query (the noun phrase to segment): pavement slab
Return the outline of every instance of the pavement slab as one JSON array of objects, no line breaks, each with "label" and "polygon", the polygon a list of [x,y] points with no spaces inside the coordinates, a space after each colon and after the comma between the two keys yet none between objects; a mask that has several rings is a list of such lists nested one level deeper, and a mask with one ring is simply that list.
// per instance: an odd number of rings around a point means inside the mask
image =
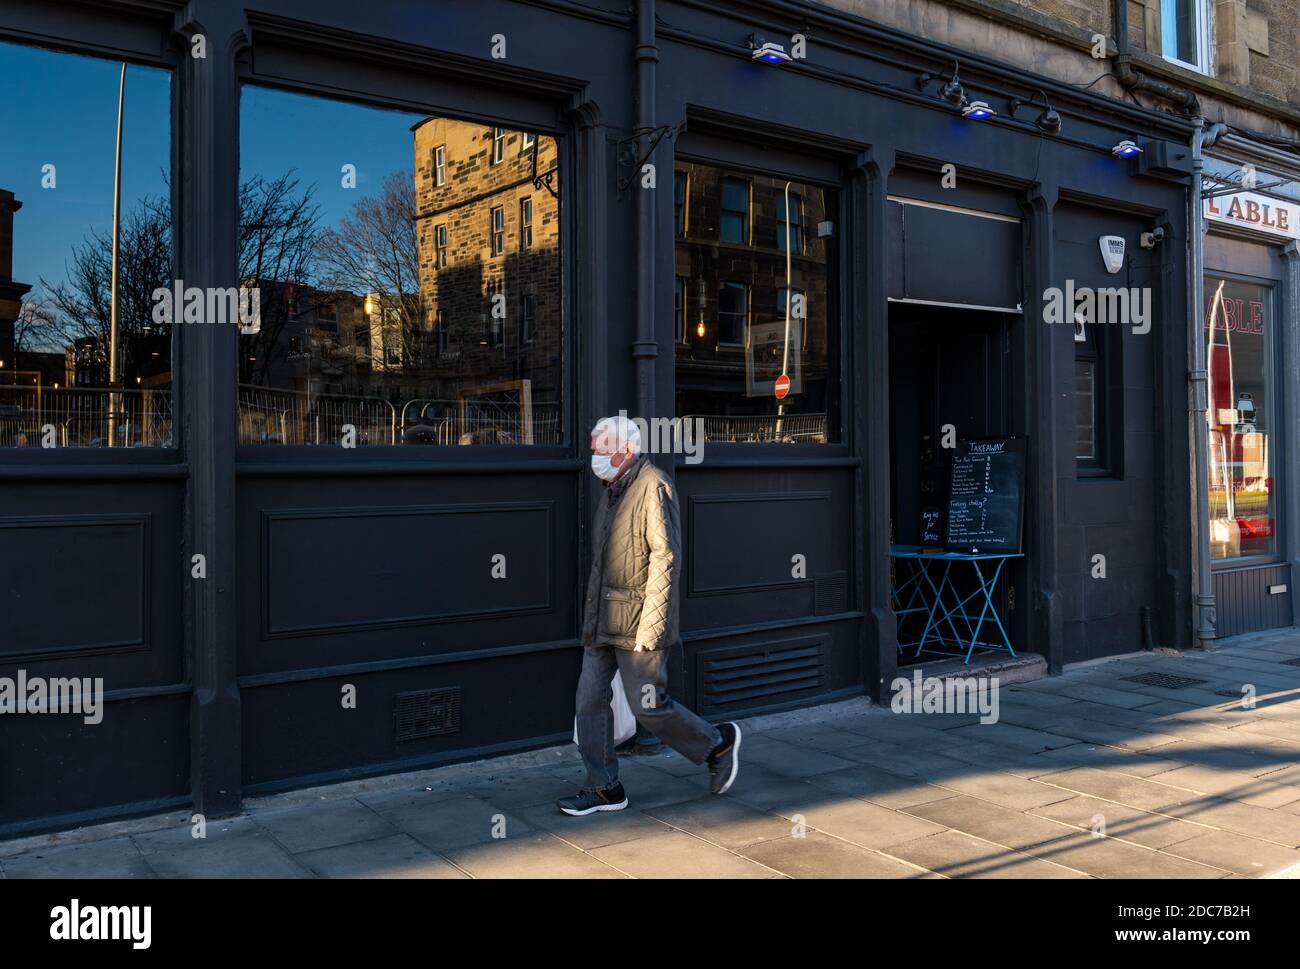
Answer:
[{"label": "pavement slab", "polygon": [[[745,718],[740,775],[726,796],[710,796],[707,770],[669,749],[619,759],[629,808],[575,819],[557,811],[554,801],[582,787],[586,771],[572,743],[405,774],[374,777],[247,799],[240,814],[196,825],[181,811],[0,842],[0,878],[138,877],[419,878],[1191,878],[1296,877],[1300,866],[1300,671],[1284,662],[1300,655],[1300,632],[1291,631],[1222,643],[1210,653],[1131,655],[1000,688],[997,721],[985,724],[974,714],[900,714],[859,697],[815,707]],[[1154,671],[1203,679],[1205,683],[1179,691],[1122,679]],[[1261,687],[1253,708],[1214,691],[1252,682]]]}]

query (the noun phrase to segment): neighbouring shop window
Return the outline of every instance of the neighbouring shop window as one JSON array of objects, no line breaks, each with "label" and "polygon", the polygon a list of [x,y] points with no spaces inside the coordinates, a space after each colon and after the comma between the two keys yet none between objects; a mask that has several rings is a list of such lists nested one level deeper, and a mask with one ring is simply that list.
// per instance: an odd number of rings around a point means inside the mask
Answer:
[{"label": "neighbouring shop window", "polygon": [[718,303],[718,343],[728,346],[743,346],[749,326],[749,295],[748,288],[744,283],[724,282],[720,288]]},{"label": "neighbouring shop window", "polygon": [[1161,19],[1160,24],[1162,52],[1165,58],[1204,73],[1210,72],[1210,0],[1161,0]]},{"label": "neighbouring shop window", "polygon": [[520,199],[520,250],[527,249],[532,246],[533,236],[533,211],[531,198]]},{"label": "neighbouring shop window", "polygon": [[521,316],[520,336],[523,342],[527,343],[532,341],[534,328],[536,320],[536,297],[532,294],[524,294],[521,298],[521,304],[520,308]]},{"label": "neighbouring shop window", "polygon": [[1277,553],[1276,459],[1274,430],[1278,415],[1274,386],[1276,336],[1271,288],[1265,286],[1217,277],[1205,278],[1208,393],[1207,409],[1209,525],[1211,556],[1218,560]]},{"label": "neighbouring shop window", "polygon": [[[838,440],[840,330],[837,315],[838,264],[836,227],[838,196],[835,190],[798,182],[789,183],[791,244],[787,279],[785,180],[744,173],[706,164],[679,162],[678,175],[685,194],[680,202],[690,214],[675,248],[675,270],[676,398],[676,415],[702,419],[706,440],[751,443],[824,443]],[[788,395],[778,400],[775,391],[783,371],[790,381]],[[788,322],[786,288],[791,290]]]},{"label": "neighbouring shop window", "polygon": [[784,192],[778,202],[778,216],[776,238],[776,248],[785,251],[788,238],[791,253],[801,253],[803,249],[802,222],[802,198],[797,194],[788,194],[788,198]]},{"label": "neighbouring shop window", "polygon": [[446,177],[446,150],[445,146],[438,146],[435,150],[435,158],[434,162],[435,174],[435,186],[440,187],[445,183]]},{"label": "neighbouring shop window", "polygon": [[[260,296],[259,327],[240,335],[239,399],[241,444],[338,445],[348,424],[358,444],[513,445],[562,444],[563,330],[562,326],[559,147],[555,138],[535,133],[526,152],[524,132],[442,117],[414,115],[246,85],[241,93],[240,275]],[[539,178],[549,177],[550,190],[533,187],[534,154]],[[355,179],[339,178],[343,166],[355,166]]]},{"label": "neighbouring shop window", "polygon": [[1075,444],[1077,466],[1082,470],[1103,471],[1107,469],[1109,436],[1106,416],[1107,392],[1106,356],[1104,347],[1109,335],[1095,323],[1076,320],[1074,325],[1075,371]]},{"label": "neighbouring shop window", "polygon": [[723,180],[721,192],[721,217],[719,239],[724,242],[747,244],[749,240],[749,185],[747,181],[735,178],[729,178]]},{"label": "neighbouring shop window", "polygon": [[686,289],[688,281],[685,277],[679,275],[675,277],[674,302],[674,339],[676,343],[686,343]]},{"label": "neighbouring shop window", "polygon": [[503,206],[498,206],[491,209],[491,255],[500,256],[505,250],[505,218]]},{"label": "neighbouring shop window", "polygon": [[[172,288],[174,271],[171,197],[171,77],[168,71],[120,62],[0,43],[0,352],[0,448],[169,447],[174,445],[172,413],[172,317],[158,309],[154,291]],[[113,262],[114,200],[119,93],[123,104],[116,288]]]},{"label": "neighbouring shop window", "polygon": [[1076,355],[1075,366],[1076,419],[1076,458],[1081,466],[1087,466],[1098,461],[1097,438],[1097,365],[1095,360],[1081,358]]},{"label": "neighbouring shop window", "polygon": [[441,269],[447,268],[448,263],[448,231],[446,223],[435,226],[436,268]]}]

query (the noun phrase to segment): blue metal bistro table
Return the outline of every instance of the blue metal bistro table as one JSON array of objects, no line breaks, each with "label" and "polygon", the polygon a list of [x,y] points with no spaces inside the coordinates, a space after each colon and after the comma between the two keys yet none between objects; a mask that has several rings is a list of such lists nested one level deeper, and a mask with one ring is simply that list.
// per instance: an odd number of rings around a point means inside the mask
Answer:
[{"label": "blue metal bistro table", "polygon": [[[911,574],[901,583],[894,581],[893,604],[900,631],[907,616],[925,616],[925,625],[919,641],[904,643],[900,634],[899,651],[915,646],[915,656],[920,656],[928,641],[940,645],[954,645],[965,652],[965,663],[969,665],[975,646],[993,649],[1004,649],[1015,656],[1006,630],[993,598],[994,591],[1008,559],[1023,557],[1023,553],[991,553],[923,552],[918,546],[892,545],[890,551],[891,558],[911,562]],[[976,583],[974,590],[962,595],[953,582],[953,564],[970,562]],[[980,633],[986,629],[991,638],[996,631],[997,640],[991,641],[980,640]],[[942,650],[930,650],[947,655]]]}]

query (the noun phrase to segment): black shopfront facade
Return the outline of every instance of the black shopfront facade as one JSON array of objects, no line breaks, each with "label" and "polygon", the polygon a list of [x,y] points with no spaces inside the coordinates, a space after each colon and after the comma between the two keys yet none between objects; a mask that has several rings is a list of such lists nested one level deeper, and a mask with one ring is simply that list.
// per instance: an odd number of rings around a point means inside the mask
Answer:
[{"label": "black shopfront facade", "polygon": [[[189,806],[213,816],[238,810],[241,797],[567,742],[580,652],[576,638],[595,480],[586,466],[586,430],[605,413],[702,419],[702,460],[671,454],[684,521],[683,644],[671,657],[672,690],[711,719],[864,695],[883,700],[899,667],[889,545],[910,540],[928,456],[923,437],[951,424],[959,437],[1022,436],[1029,440],[1024,546],[997,593],[1018,652],[1043,654],[1049,667],[1191,640],[1193,539],[1188,406],[1188,120],[1111,101],[809,4],[598,3],[158,2],[0,4],[3,50],[109,61],[115,106],[119,63],[159,79],[174,275],[187,286],[260,288],[261,332],[206,321],[174,325],[170,371],[144,367],[158,332],[142,330],[103,396],[137,408],[100,437],[75,415],[44,421],[12,390],[13,421],[56,425],[55,447],[0,447],[0,557],[5,563],[0,675],[104,677],[104,721],[36,715],[0,719],[0,836]],[[313,178],[346,182],[352,164],[363,194],[401,199],[415,212],[410,259],[419,293],[388,286],[347,256],[367,238],[357,211],[318,190],[321,272],[306,276],[293,205]],[[1044,294],[1067,287],[1127,286],[1150,293],[1150,327],[1047,325]],[[780,66],[752,60],[750,34],[790,46],[791,34],[806,35],[808,57]],[[939,95],[957,60],[966,96],[990,102],[997,116],[973,121]],[[798,347],[789,403],[775,404],[772,346]],[[12,212],[16,283],[34,191],[0,183],[28,208]],[[373,154],[389,135],[411,177],[386,186]],[[1119,273],[1104,268],[1098,239],[1118,235],[1127,243]],[[776,326],[792,294],[808,307],[793,338]],[[1047,102],[1064,117],[1059,133],[1034,125]],[[1111,153],[1125,138],[1146,145],[1145,162]],[[272,246],[292,270],[256,262]],[[51,407],[58,381],[37,374]]]}]

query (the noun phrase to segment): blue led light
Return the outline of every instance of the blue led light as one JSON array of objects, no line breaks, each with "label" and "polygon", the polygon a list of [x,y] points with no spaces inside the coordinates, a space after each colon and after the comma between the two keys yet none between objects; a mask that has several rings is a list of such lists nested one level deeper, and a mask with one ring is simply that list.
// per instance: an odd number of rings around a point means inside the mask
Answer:
[{"label": "blue led light", "polygon": [[792,61],[791,57],[780,44],[768,42],[754,49],[751,55],[752,60],[761,61],[772,64],[783,64]]}]

